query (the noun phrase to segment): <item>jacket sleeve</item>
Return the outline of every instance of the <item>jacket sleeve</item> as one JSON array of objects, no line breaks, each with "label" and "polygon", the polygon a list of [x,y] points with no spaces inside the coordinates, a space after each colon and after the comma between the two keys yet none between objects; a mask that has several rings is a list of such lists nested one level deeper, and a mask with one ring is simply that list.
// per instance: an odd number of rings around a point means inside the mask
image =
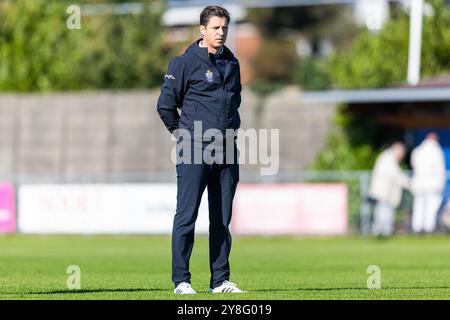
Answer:
[{"label": "jacket sleeve", "polygon": [[241,103],[241,93],[242,89],[241,80],[240,66],[238,62],[238,83],[237,100],[237,108],[239,108]]},{"label": "jacket sleeve", "polygon": [[186,69],[184,63],[179,57],[175,57],[170,63],[167,72],[164,77],[164,82],[161,88],[161,93],[158,100],[157,107],[158,114],[166,127],[169,131],[171,133],[179,127],[179,121],[180,117],[177,108],[181,108],[184,100],[184,95],[186,91],[187,83]]}]

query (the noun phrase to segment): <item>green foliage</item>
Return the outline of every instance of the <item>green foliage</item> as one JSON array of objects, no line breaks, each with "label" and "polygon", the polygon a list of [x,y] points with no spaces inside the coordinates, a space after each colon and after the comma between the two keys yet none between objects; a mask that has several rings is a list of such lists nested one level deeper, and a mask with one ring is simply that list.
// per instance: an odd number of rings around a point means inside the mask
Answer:
[{"label": "green foliage", "polygon": [[354,146],[350,144],[344,133],[340,132],[332,134],[328,139],[327,145],[332,147],[327,147],[319,156],[313,166],[314,169],[327,170],[347,170],[351,169],[356,170],[361,169],[370,169],[374,161],[374,153],[371,146],[367,144],[364,145]]},{"label": "green foliage", "polygon": [[383,128],[377,127],[372,120],[363,118],[357,115],[350,113],[345,105],[341,105],[336,115],[334,121],[334,126],[333,131],[329,134],[326,146],[322,152],[320,153],[312,167],[315,169],[332,170],[347,170],[351,169],[358,170],[364,170],[371,169],[380,150],[385,146],[382,141],[383,139]]},{"label": "green foliage", "polygon": [[[371,169],[375,161],[377,150],[374,150],[374,146],[365,141],[371,141],[366,137],[371,134],[367,127],[355,125],[357,118],[344,113],[338,113],[336,120],[336,126],[334,131],[328,136],[327,145],[317,158],[311,169],[328,170],[347,170],[351,169],[358,170],[364,170]],[[371,125],[371,122],[363,122],[359,124]]]},{"label": "green foliage", "polygon": [[381,30],[379,34],[374,34],[367,31],[363,31],[349,51],[340,54],[334,57],[330,64],[333,83],[338,86],[344,88],[378,87],[385,86],[392,83],[405,81],[406,76],[408,49],[408,23],[405,19],[400,21],[388,22],[385,29]]},{"label": "green foliage", "polygon": [[[377,33],[372,33],[366,30],[361,31],[351,48],[340,53],[332,58],[329,65],[334,86],[345,88],[355,88],[382,87],[398,83],[405,83],[407,73],[409,38],[409,15],[402,14],[396,19],[392,19]],[[450,22],[450,10],[444,7],[441,0],[430,1],[433,8],[433,16],[424,16],[423,30],[421,72],[422,76],[435,75],[450,70]]]},{"label": "green foliage", "polygon": [[159,85],[167,64],[169,49],[162,47],[163,35],[160,19],[160,13],[153,13],[148,10],[139,15],[115,16],[97,16],[90,19],[86,22],[90,39],[83,47],[83,81],[88,87],[99,88],[136,88],[153,87]]},{"label": "green foliage", "polygon": [[81,29],[69,30],[66,26],[66,21],[69,16],[66,10],[71,3],[65,1],[27,0],[4,0],[0,4],[0,91],[42,91],[110,88],[136,88],[153,87],[159,85],[168,61],[170,49],[163,46],[163,29],[160,22],[161,12],[146,10],[138,15],[115,15],[111,14],[92,16],[81,16]]},{"label": "green foliage", "polygon": [[81,56],[80,51],[77,47],[77,34],[68,30],[65,26],[65,10],[63,6],[54,1],[34,0],[25,0],[13,1],[8,0],[0,2],[0,91],[43,91],[53,89],[61,89],[66,87],[77,88],[78,83],[75,69],[79,67]]},{"label": "green foliage", "polygon": [[322,90],[331,87],[331,76],[328,70],[328,66],[326,62],[322,60],[310,59],[302,59],[299,63],[295,73],[296,82],[300,84],[301,88],[305,90]]},{"label": "green foliage", "polygon": [[[383,87],[398,84],[405,84],[407,75],[407,63],[409,40],[409,17],[403,13],[395,19],[391,19],[378,33],[372,33],[363,29],[350,48],[334,56],[323,70],[329,70],[328,74],[334,87],[349,88]],[[374,161],[382,146],[380,140],[388,141],[392,139],[393,134],[384,128],[375,125],[373,119],[346,114],[344,109],[340,109],[336,124],[339,128],[330,135],[326,146],[313,165],[314,169],[368,169],[372,168]],[[450,10],[444,6],[442,0],[429,1],[433,8],[433,16],[424,16],[422,44],[421,73],[422,77],[442,74],[450,72]],[[304,77],[300,83],[306,82]]]},{"label": "green foliage", "polygon": [[[301,61],[297,76],[297,82],[305,89],[323,89],[331,87],[348,88],[373,88],[405,83],[407,75],[409,40],[409,15],[402,13],[395,19],[390,19],[383,28],[377,34],[363,29],[349,48],[338,53],[325,62],[318,60]],[[437,75],[450,71],[450,14],[450,10],[443,6],[442,0],[434,0],[430,2],[433,9],[433,16],[424,16],[422,43],[421,72],[422,77]]]},{"label": "green foliage", "polygon": [[450,71],[450,10],[448,6],[444,6],[443,0],[434,0],[430,1],[433,7],[434,15],[435,16],[426,18],[423,32],[422,43],[422,60],[421,69],[424,76],[434,75],[444,73]]}]

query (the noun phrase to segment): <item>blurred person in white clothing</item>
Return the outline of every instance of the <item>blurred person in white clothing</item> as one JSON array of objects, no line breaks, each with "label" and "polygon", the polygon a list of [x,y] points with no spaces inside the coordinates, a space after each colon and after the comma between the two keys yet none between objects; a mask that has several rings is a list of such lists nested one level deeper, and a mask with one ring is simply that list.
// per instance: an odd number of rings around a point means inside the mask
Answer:
[{"label": "blurred person in white clothing", "polygon": [[401,170],[400,163],[404,158],[406,153],[406,149],[404,144],[400,142],[395,142],[387,149],[382,152],[377,158],[372,174],[369,192],[369,196],[376,201],[374,212],[374,220],[372,228],[372,232],[378,236],[391,236],[394,232],[394,226],[395,210],[401,202],[403,189],[408,189],[410,184],[410,178]]},{"label": "blurred person in white clothing", "polygon": [[413,170],[412,187],[414,198],[412,218],[412,228],[413,232],[420,233],[422,232],[429,233],[435,230],[437,218],[437,214],[443,199],[443,192],[446,182],[446,178],[445,159],[443,151],[439,143],[439,139],[436,133],[432,132],[428,134],[423,142],[413,150],[411,157],[411,165]]}]

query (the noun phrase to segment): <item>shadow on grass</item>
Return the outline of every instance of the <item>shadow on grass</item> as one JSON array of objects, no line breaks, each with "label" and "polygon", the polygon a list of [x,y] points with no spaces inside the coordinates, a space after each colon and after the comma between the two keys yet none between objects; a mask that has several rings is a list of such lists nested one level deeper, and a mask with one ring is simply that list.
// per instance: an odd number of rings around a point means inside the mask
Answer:
[{"label": "shadow on grass", "polygon": [[[251,292],[298,292],[305,291],[303,292],[314,291],[342,291],[351,290],[370,291],[374,291],[365,287],[337,287],[335,288],[304,288],[282,289],[257,289],[249,291]],[[450,289],[450,287],[446,286],[437,286],[433,287],[383,287],[377,290],[413,290],[434,289]]]},{"label": "shadow on grass", "polygon": [[102,289],[78,289],[68,290],[70,289],[65,290],[43,291],[38,291],[21,293],[19,294],[40,295],[64,294],[79,294],[102,293],[121,293],[144,292],[160,292],[169,291],[168,289],[156,288],[104,288]]},{"label": "shadow on grass", "polygon": [[[40,291],[17,293],[15,294],[38,295],[67,294],[79,294],[102,293],[121,293],[144,292],[171,292],[171,289],[155,288],[105,288],[103,289],[92,289],[68,290]],[[374,291],[364,287],[337,287],[335,288],[302,288],[282,289],[278,288],[266,289],[251,289],[246,293],[280,292],[293,292],[336,291],[358,290],[359,291]],[[431,286],[429,287],[383,287],[379,290],[416,290],[439,289],[450,289],[450,286]]]}]

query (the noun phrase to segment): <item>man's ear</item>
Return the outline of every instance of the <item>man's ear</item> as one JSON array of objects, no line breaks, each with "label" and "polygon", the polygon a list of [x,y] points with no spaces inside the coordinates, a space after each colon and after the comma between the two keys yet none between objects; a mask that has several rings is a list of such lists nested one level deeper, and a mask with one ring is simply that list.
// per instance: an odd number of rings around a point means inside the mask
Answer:
[{"label": "man's ear", "polygon": [[203,36],[205,35],[206,30],[205,26],[201,25],[200,26],[200,31]]}]

